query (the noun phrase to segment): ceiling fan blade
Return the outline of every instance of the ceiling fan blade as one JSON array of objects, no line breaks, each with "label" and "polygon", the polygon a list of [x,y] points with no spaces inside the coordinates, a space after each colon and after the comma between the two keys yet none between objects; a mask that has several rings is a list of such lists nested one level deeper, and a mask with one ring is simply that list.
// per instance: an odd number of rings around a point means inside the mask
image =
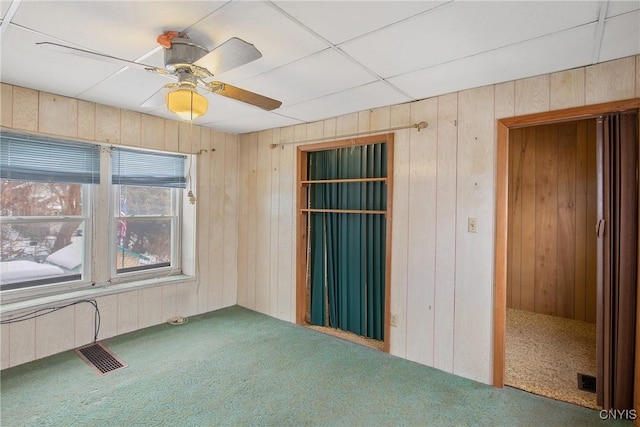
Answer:
[{"label": "ceiling fan blade", "polygon": [[215,75],[222,73],[260,58],[262,55],[253,45],[238,38],[233,37],[223,43],[201,58],[194,62],[194,65],[205,68]]},{"label": "ceiling fan blade", "polygon": [[154,108],[164,107],[166,104],[166,96],[169,91],[179,85],[177,82],[172,84],[168,84],[162,87],[139,105],[142,106],[140,107],[153,109]]},{"label": "ceiling fan blade", "polygon": [[67,46],[49,42],[38,42],[36,45],[53,51],[70,54],[87,58],[118,64],[118,65],[131,67],[162,74],[169,74],[166,70],[156,67],[119,58],[94,52],[77,48]]},{"label": "ceiling fan blade", "polygon": [[253,105],[268,111],[279,108],[283,102],[252,92],[221,82],[212,82],[207,84],[208,89],[213,93]]}]

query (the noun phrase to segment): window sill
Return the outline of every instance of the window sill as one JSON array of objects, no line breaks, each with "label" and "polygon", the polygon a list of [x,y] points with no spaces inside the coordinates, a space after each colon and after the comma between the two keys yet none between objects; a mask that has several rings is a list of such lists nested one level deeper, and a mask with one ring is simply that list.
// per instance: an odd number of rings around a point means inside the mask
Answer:
[{"label": "window sill", "polygon": [[176,275],[162,278],[156,278],[126,282],[104,286],[96,286],[91,288],[66,292],[58,294],[43,296],[20,301],[4,303],[0,304],[0,318],[3,318],[29,311],[50,307],[83,299],[90,299],[152,287],[191,282],[195,281],[195,277],[184,275]]}]

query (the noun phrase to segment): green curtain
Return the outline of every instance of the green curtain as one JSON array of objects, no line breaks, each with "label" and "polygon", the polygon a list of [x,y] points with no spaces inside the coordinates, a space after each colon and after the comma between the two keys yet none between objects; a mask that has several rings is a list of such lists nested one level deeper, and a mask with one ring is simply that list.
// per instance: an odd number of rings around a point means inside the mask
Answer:
[{"label": "green curtain", "polygon": [[[311,298],[310,323],[337,328],[378,340],[384,340],[385,274],[386,246],[386,218],[381,214],[323,213],[310,213],[311,228],[310,237]],[[387,144],[372,144],[308,153],[309,180],[387,177]],[[310,203],[312,208],[327,209],[386,210],[386,182],[366,182],[362,183],[330,183],[310,185]]]}]

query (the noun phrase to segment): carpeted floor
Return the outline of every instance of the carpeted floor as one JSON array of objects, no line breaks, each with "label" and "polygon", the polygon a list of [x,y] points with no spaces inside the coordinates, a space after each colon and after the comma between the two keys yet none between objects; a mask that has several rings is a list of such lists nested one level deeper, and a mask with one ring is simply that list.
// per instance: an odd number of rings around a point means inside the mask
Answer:
[{"label": "carpeted floor", "polygon": [[237,307],[191,318],[182,326],[161,325],[113,338],[106,345],[128,364],[127,368],[100,376],[71,351],[1,371],[1,423],[3,427],[26,426],[301,426],[378,426],[414,425],[419,426],[512,426],[523,425],[566,426],[581,425],[632,426],[629,421],[601,420],[597,411],[545,398],[511,388],[498,389],[382,353],[378,350],[346,341]]},{"label": "carpeted floor", "polygon": [[577,373],[596,376],[596,329],[595,324],[519,310],[507,309],[505,384],[537,394],[599,410],[596,400],[596,394],[578,389]]}]

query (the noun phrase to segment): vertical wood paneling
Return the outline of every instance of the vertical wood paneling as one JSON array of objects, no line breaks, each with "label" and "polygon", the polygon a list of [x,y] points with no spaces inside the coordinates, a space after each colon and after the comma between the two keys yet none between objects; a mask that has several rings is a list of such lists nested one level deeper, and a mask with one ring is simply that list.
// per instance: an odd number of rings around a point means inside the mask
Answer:
[{"label": "vertical wood paneling", "polygon": [[438,98],[438,108],[437,127],[436,230],[434,320],[434,355],[433,366],[447,372],[453,372],[454,334],[454,305],[455,275],[456,261],[455,257],[456,231],[456,186],[457,164],[457,94],[442,96]]},{"label": "vertical wood paneling", "polygon": [[522,204],[523,191],[522,172],[527,145],[523,145],[523,132],[514,132],[510,135],[509,144],[510,159],[509,166],[509,203],[508,240],[508,267],[507,307],[520,307],[521,303],[522,249],[522,217],[523,213]]},{"label": "vertical wood paneling", "polygon": [[38,100],[39,96],[37,91],[20,87],[13,87],[13,94],[12,98],[13,102],[12,109],[13,116],[12,119],[12,128],[21,129],[31,131],[38,131]]},{"label": "vertical wood paneling", "polygon": [[[522,166],[521,190],[522,208],[522,235],[521,254],[535,254],[536,240],[535,227],[529,225],[534,225],[536,216],[536,134],[534,129],[528,128],[523,131],[522,142],[522,149],[524,152],[521,162]],[[525,310],[533,311],[535,304],[535,269],[536,264],[535,256],[521,256],[521,275],[520,282],[521,286],[520,295],[520,307]]]},{"label": "vertical wood paneling", "polygon": [[236,304],[238,291],[237,283],[238,261],[237,257],[238,247],[238,222],[237,218],[238,176],[238,137],[234,135],[226,134],[225,141],[224,207],[223,218],[224,224],[223,231],[224,251],[223,258],[224,264],[223,271],[224,281],[223,285],[222,304],[225,307]]},{"label": "vertical wood paneling", "polygon": [[137,147],[140,147],[141,143],[141,113],[122,109],[121,112],[121,128],[120,132],[121,138],[121,144]]},{"label": "vertical wood paneling", "polygon": [[54,95],[43,92],[39,92],[39,112],[38,117],[39,121],[38,128],[39,132],[48,134],[73,137],[77,136],[78,126],[78,103],[76,99]]},{"label": "vertical wood paneling", "polygon": [[169,319],[177,315],[177,285],[175,284],[161,286],[161,322],[165,322]]},{"label": "vertical wood paneling", "polygon": [[360,111],[358,114],[358,132],[365,132],[370,131],[372,110],[366,110],[364,111]]},{"label": "vertical wood paneling", "polygon": [[0,125],[7,127],[12,127],[13,113],[13,86],[2,83],[0,83]]},{"label": "vertical wood paneling", "polygon": [[174,121],[170,120],[165,120],[164,143],[163,149],[168,151],[175,152],[179,152],[179,122]]},{"label": "vertical wood paneling", "polygon": [[9,357],[10,362],[10,366],[14,366],[34,360],[36,357],[36,320],[33,319],[10,324],[9,331],[9,340],[11,344]]},{"label": "vertical wood paneling", "polygon": [[212,147],[209,196],[210,200],[208,213],[206,218],[209,223],[209,231],[208,235],[210,256],[209,263],[209,271],[217,273],[210,275],[208,282],[208,310],[214,310],[222,307],[223,292],[225,279],[224,274],[224,233],[225,171],[227,166],[225,162],[226,138],[224,134],[219,132],[213,132],[211,136],[211,147]]},{"label": "vertical wood paneling", "polygon": [[155,325],[162,322],[162,287],[153,287],[139,290],[139,311],[138,324],[139,328],[143,328]]},{"label": "vertical wood paneling", "polygon": [[74,311],[72,307],[68,307],[54,312],[47,315],[36,318],[36,345],[35,358],[41,358],[72,348],[74,344]]},{"label": "vertical wood paneling", "polygon": [[197,264],[196,268],[198,279],[198,304],[197,313],[204,313],[209,311],[208,304],[209,285],[210,245],[211,240],[209,236],[210,230],[210,223],[209,218],[211,195],[210,187],[211,163],[214,154],[211,149],[211,131],[203,132],[201,134],[200,149],[205,151],[198,155],[197,160],[197,172],[198,176],[197,197],[197,250]]},{"label": "vertical wood paneling", "polygon": [[75,348],[94,342],[95,326],[95,309],[90,303],[82,303],[74,306],[74,346]]},{"label": "vertical wood paneling", "polygon": [[595,145],[589,145],[587,129],[594,124],[592,120],[516,129],[510,131],[510,167],[509,210],[508,307],[527,310],[584,321],[595,313],[595,304],[586,304],[587,283],[595,279],[595,270],[589,274],[587,264],[595,264],[595,239],[591,236],[596,219],[587,219],[595,214],[588,209],[595,209]]},{"label": "vertical wood paneling", "polygon": [[495,85],[495,111],[496,119],[502,118],[513,117],[515,113],[515,81],[511,81]]},{"label": "vertical wood paneling", "polygon": [[556,315],[557,249],[557,198],[558,188],[556,184],[558,169],[558,154],[557,131],[549,126],[543,126],[538,129],[536,143],[536,219],[535,223],[536,237],[536,258],[534,302],[535,312],[544,314]]},{"label": "vertical wood paneling", "polygon": [[238,169],[239,173],[238,182],[238,255],[237,280],[238,292],[237,297],[239,306],[247,307],[248,301],[248,254],[249,250],[248,243],[248,207],[249,194],[248,189],[250,176],[248,162],[249,158],[248,154],[249,150],[249,145],[247,142],[250,136],[247,134],[240,136],[238,144]]},{"label": "vertical wood paneling", "polygon": [[[390,127],[391,117],[391,111],[390,107],[383,107],[372,110],[369,116],[369,129],[361,129],[358,131],[369,130],[375,132]],[[397,106],[393,109],[397,109],[403,107],[405,111],[409,111],[409,105],[405,105],[403,106]],[[397,114],[393,115],[397,118]]]},{"label": "vertical wood paneling", "polygon": [[256,217],[256,238],[255,245],[256,255],[255,266],[256,300],[255,306],[257,311],[270,315],[270,258],[269,253],[271,248],[270,244],[271,188],[271,155],[272,131],[263,131],[258,133],[256,179],[256,203],[255,207]]},{"label": "vertical wood paneling", "polygon": [[258,141],[257,134],[251,134],[245,144],[248,144],[248,171],[249,175],[248,188],[248,210],[247,214],[248,228],[247,248],[248,254],[246,267],[248,271],[247,282],[247,308],[256,310],[256,265],[257,251],[256,247],[257,241],[257,214],[256,210],[257,198],[257,169]]},{"label": "vertical wood paneling", "polygon": [[[97,298],[96,299],[100,313],[100,328],[98,336],[98,340],[103,340],[117,335],[118,317],[118,295],[114,294]],[[92,317],[85,320],[93,326]]]},{"label": "vertical wood paneling", "polygon": [[636,73],[635,92],[635,96],[636,98],[640,98],[640,55],[636,55]]},{"label": "vertical wood paneling", "polygon": [[585,104],[585,71],[583,67],[578,69],[570,70],[552,74],[550,76],[550,109],[554,110],[582,106]]},{"label": "vertical wood paneling", "polygon": [[117,294],[117,334],[124,334],[138,329],[139,291],[133,291],[131,292]]},{"label": "vertical wood paneling", "polygon": [[0,327],[0,370],[10,367],[10,324],[2,324]]},{"label": "vertical wood paneling", "polygon": [[[456,262],[454,352],[454,373],[468,378],[487,383],[491,382],[491,334],[493,321],[492,300],[494,221],[494,174],[495,142],[494,87],[490,86],[458,93],[458,146],[456,259],[461,262]],[[477,218],[477,233],[467,233],[467,218]]]},{"label": "vertical wood paneling", "polygon": [[164,149],[164,144],[165,120],[159,117],[143,114],[141,117],[141,147],[149,149],[162,150]]},{"label": "vertical wood paneling", "polygon": [[575,240],[576,230],[575,225],[576,211],[575,207],[576,201],[576,162],[577,128],[576,123],[558,124],[558,145],[557,204],[557,248],[557,265],[558,269],[556,289],[556,314],[561,317],[574,318],[575,287]]},{"label": "vertical wood paneling", "polygon": [[[269,219],[270,223],[269,248],[268,257],[265,253],[265,258],[269,259],[269,285],[270,303],[269,312],[272,317],[279,317],[278,302],[278,244],[279,222],[279,196],[278,198],[280,179],[280,148],[273,149],[269,148],[270,159],[271,161],[269,198],[270,196],[270,208]],[[269,133],[269,143],[274,143],[276,138],[279,138],[279,132],[272,130]]]},{"label": "vertical wood paneling", "polygon": [[200,127],[196,126],[191,123],[179,122],[179,151],[182,153],[193,153],[197,152],[197,146],[199,142],[200,138]]},{"label": "vertical wood paneling", "polygon": [[587,138],[587,121],[581,121],[576,124],[576,135],[577,140],[576,149],[576,174],[578,178],[576,180],[576,223],[575,227],[576,231],[575,242],[575,281],[574,304],[574,319],[582,321],[586,321],[586,294],[586,243],[588,230],[587,225],[587,179],[582,177],[587,177],[587,153],[588,149]]},{"label": "vertical wood paneling", "polygon": [[354,113],[345,115],[336,118],[336,134],[337,136],[355,133],[358,129],[358,113]]},{"label": "vertical wood paneling", "polygon": [[595,121],[589,121],[587,125],[587,218],[586,241],[587,254],[586,267],[585,312],[586,321],[592,323],[596,323],[597,270],[597,238],[594,230],[597,222],[597,161],[596,138],[596,125]]},{"label": "vertical wood paneling", "polygon": [[391,274],[391,315],[397,317],[397,325],[391,326],[390,337],[390,353],[400,357],[406,358],[407,334],[407,299],[408,277],[408,251],[409,229],[409,181],[410,159],[410,131],[397,132],[394,137],[394,156],[393,179],[394,186],[393,197],[393,206]]},{"label": "vertical wood paneling", "polygon": [[119,143],[121,139],[120,109],[99,104],[96,104],[95,123],[95,139],[100,142]]},{"label": "vertical wood paneling", "polygon": [[77,134],[79,138],[83,138],[89,140],[94,140],[95,138],[96,103],[94,103],[81,100],[77,100],[78,106],[78,127]]},{"label": "vertical wood paneling", "polygon": [[[410,151],[409,168],[409,203],[408,226],[411,231],[408,238],[408,283],[413,284],[420,283],[420,286],[409,286],[407,290],[407,336],[406,357],[411,360],[432,366],[433,360],[434,315],[433,311],[435,287],[434,279],[435,263],[436,223],[436,191],[437,157],[437,125],[409,134]],[[424,119],[431,123],[437,123],[437,98],[431,98],[411,105],[411,117]]]},{"label": "vertical wood paneling", "polygon": [[549,111],[550,100],[549,99],[549,75],[545,75],[536,77],[515,81],[515,112],[516,116],[521,115]]},{"label": "vertical wood paneling", "polygon": [[618,100],[630,99],[634,97],[635,93],[635,57],[629,57],[590,66],[586,68],[586,105],[595,104]]},{"label": "vertical wood paneling", "polygon": [[[295,288],[292,274],[295,270],[294,253],[292,242],[295,238],[295,225],[293,213],[294,206],[293,195],[295,163],[294,158],[295,149],[293,145],[288,145],[278,149],[280,170],[278,188],[279,199],[278,208],[279,221],[278,232],[278,318],[291,321],[295,321]],[[281,134],[280,138],[284,139],[286,135]]]}]

